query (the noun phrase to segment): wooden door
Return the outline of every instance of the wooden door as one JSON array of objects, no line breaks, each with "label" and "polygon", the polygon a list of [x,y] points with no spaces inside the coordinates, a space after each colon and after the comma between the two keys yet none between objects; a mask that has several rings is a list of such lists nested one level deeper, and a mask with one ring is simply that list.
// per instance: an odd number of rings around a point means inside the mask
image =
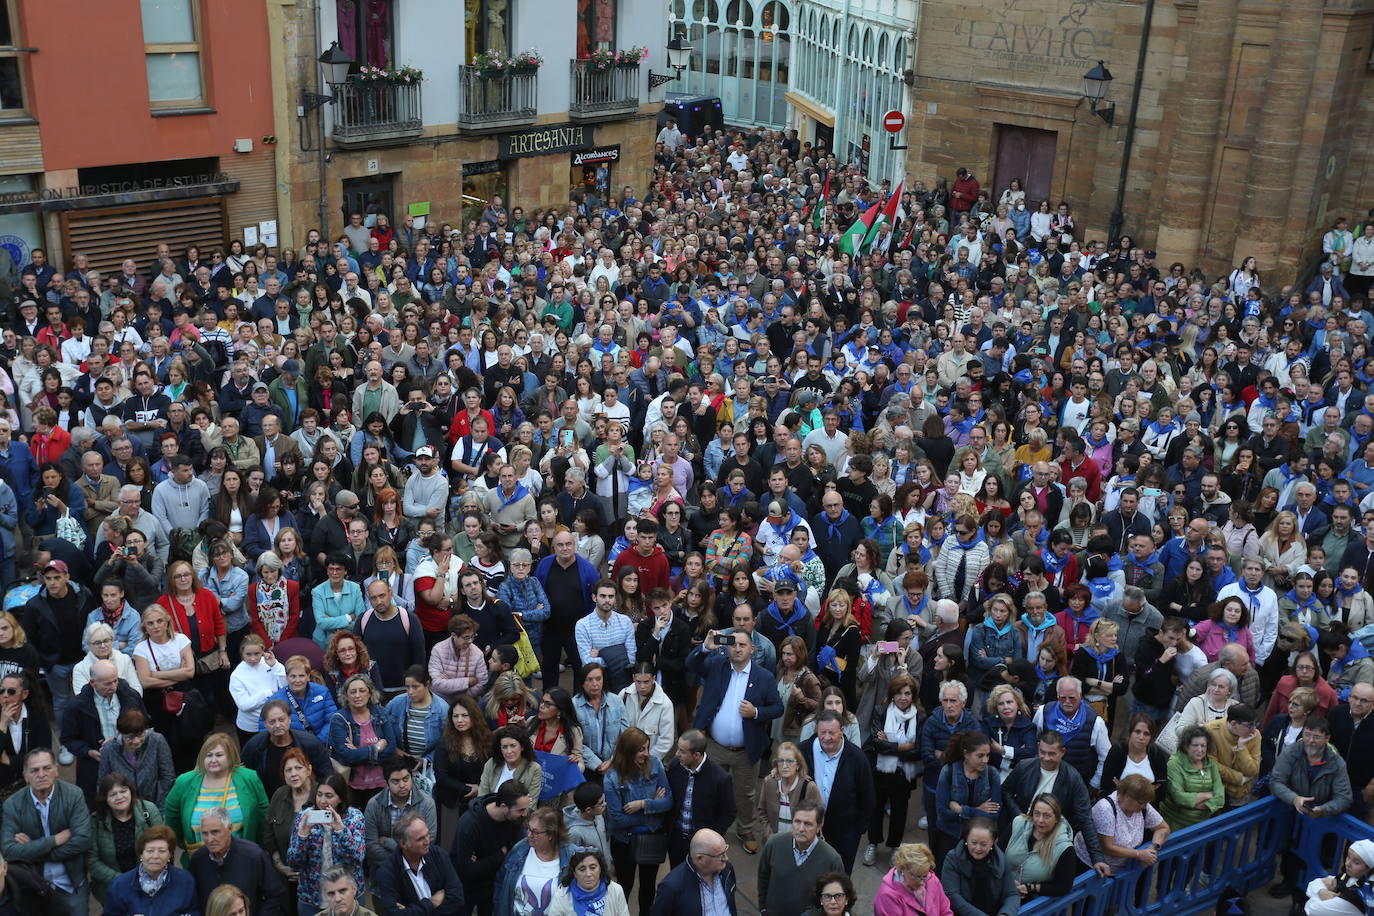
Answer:
[{"label": "wooden door", "polygon": [[1026,192],[1028,209],[1034,210],[1040,201],[1050,199],[1058,132],[1010,125],[997,125],[997,153],[992,195],[994,204],[1013,179],[1019,179]]}]

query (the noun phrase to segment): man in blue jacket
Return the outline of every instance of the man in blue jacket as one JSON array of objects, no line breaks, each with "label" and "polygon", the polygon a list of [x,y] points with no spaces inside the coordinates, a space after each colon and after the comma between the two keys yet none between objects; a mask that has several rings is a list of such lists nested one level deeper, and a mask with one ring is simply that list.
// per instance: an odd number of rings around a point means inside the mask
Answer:
[{"label": "man in blue jacket", "polygon": [[942,766],[941,758],[950,740],[955,734],[966,731],[979,731],[981,727],[978,721],[967,709],[968,697],[967,688],[963,682],[950,680],[941,686],[939,698],[940,710],[931,714],[920,727],[920,743],[924,772],[922,784],[923,810],[920,829],[935,829],[929,813],[934,811],[936,803],[936,787]]},{"label": "man in blue jacket", "polygon": [[725,910],[732,916],[737,914],[735,873],[728,857],[728,845],[720,834],[710,829],[703,829],[696,832],[690,842],[690,858],[672,869],[659,885],[650,916],[704,916],[703,897],[711,900],[711,913],[718,914]]},{"label": "man in blue jacket", "polygon": [[762,666],[751,663],[755,647],[748,633],[738,631],[729,636],[725,654],[718,652],[720,637],[712,630],[686,660],[687,669],[702,678],[703,690],[693,727],[707,733],[707,755],[730,773],[736,806],[736,830],[745,850],[751,854],[758,852],[759,844],[754,832],[756,824],[756,795],[758,762],[768,746],[772,720],[783,714],[783,707],[773,676]]},{"label": "man in blue jacket", "polygon": [[553,554],[541,560],[534,573],[549,598],[550,613],[543,625],[543,657],[541,662],[546,684],[553,684],[557,679],[558,667],[565,654],[573,671],[574,683],[580,683],[582,665],[574,634],[576,622],[590,612],[593,606],[593,588],[600,577],[594,566],[575,552],[575,539],[570,531],[559,531],[553,538]]}]

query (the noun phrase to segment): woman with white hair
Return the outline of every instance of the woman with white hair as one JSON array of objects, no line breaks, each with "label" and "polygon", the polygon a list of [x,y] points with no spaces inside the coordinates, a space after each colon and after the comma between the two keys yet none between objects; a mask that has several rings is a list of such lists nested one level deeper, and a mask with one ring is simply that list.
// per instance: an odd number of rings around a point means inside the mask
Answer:
[{"label": "woman with white hair", "polygon": [[84,633],[84,643],[88,648],[87,654],[74,666],[72,674],[73,695],[77,695],[90,680],[91,667],[98,660],[109,660],[115,664],[119,678],[142,696],[143,686],[137,674],[132,658],[115,647],[115,632],[108,624],[101,622],[89,624]]},{"label": "woman with white hair", "polygon": [[1209,676],[1204,693],[1191,699],[1180,711],[1176,713],[1160,732],[1156,744],[1167,753],[1172,753],[1178,748],[1178,739],[1184,729],[1195,725],[1204,726],[1210,722],[1224,717],[1229,707],[1239,702],[1236,697],[1239,692],[1239,684],[1235,674],[1220,665]]}]

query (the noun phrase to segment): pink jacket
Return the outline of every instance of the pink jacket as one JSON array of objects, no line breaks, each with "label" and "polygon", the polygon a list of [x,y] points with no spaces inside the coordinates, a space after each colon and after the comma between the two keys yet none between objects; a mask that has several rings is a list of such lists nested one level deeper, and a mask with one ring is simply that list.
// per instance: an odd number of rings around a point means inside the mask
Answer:
[{"label": "pink jacket", "polygon": [[927,877],[924,890],[925,898],[923,907],[893,869],[883,878],[873,901],[874,916],[953,916],[952,907],[939,879],[933,871]]},{"label": "pink jacket", "polygon": [[461,660],[457,655],[452,637],[448,637],[435,645],[431,653],[428,666],[433,691],[451,705],[459,695],[468,695],[476,699],[481,696],[489,676],[489,669],[481,649],[470,642]]},{"label": "pink jacket", "polygon": [[[1219,653],[1230,641],[1224,628],[1219,624],[1211,620],[1204,620],[1195,627],[1196,636],[1195,644],[1204,651],[1209,662],[1216,661]],[[1238,638],[1234,641],[1246,649],[1252,664],[1256,664],[1256,652],[1250,628],[1244,627],[1238,631]]]}]

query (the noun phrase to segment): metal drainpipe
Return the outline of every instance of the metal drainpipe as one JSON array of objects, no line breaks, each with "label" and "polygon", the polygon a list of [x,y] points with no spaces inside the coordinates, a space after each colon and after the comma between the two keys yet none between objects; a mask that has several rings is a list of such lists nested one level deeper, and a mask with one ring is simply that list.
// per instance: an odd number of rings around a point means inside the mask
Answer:
[{"label": "metal drainpipe", "polygon": [[1139,102],[1143,87],[1143,82],[1155,4],[1155,0],[1146,0],[1143,22],[1143,31],[1138,56],[1130,110],[1114,209],[1110,217],[1108,237],[1111,241],[1119,238],[1124,219],[1124,202],[1129,168],[1137,126]]},{"label": "metal drainpipe", "polygon": [[[321,237],[332,244],[328,228],[329,218],[329,208],[327,188],[327,167],[325,141],[325,107],[321,106],[317,113],[317,164],[318,170],[320,231]],[[316,0],[314,7],[314,15],[316,38],[314,43],[317,49],[311,59],[316,71],[315,80],[315,91],[320,95],[325,95],[325,87],[323,81],[323,65],[316,58],[323,53],[322,42],[323,33],[322,28],[320,2]]]}]

